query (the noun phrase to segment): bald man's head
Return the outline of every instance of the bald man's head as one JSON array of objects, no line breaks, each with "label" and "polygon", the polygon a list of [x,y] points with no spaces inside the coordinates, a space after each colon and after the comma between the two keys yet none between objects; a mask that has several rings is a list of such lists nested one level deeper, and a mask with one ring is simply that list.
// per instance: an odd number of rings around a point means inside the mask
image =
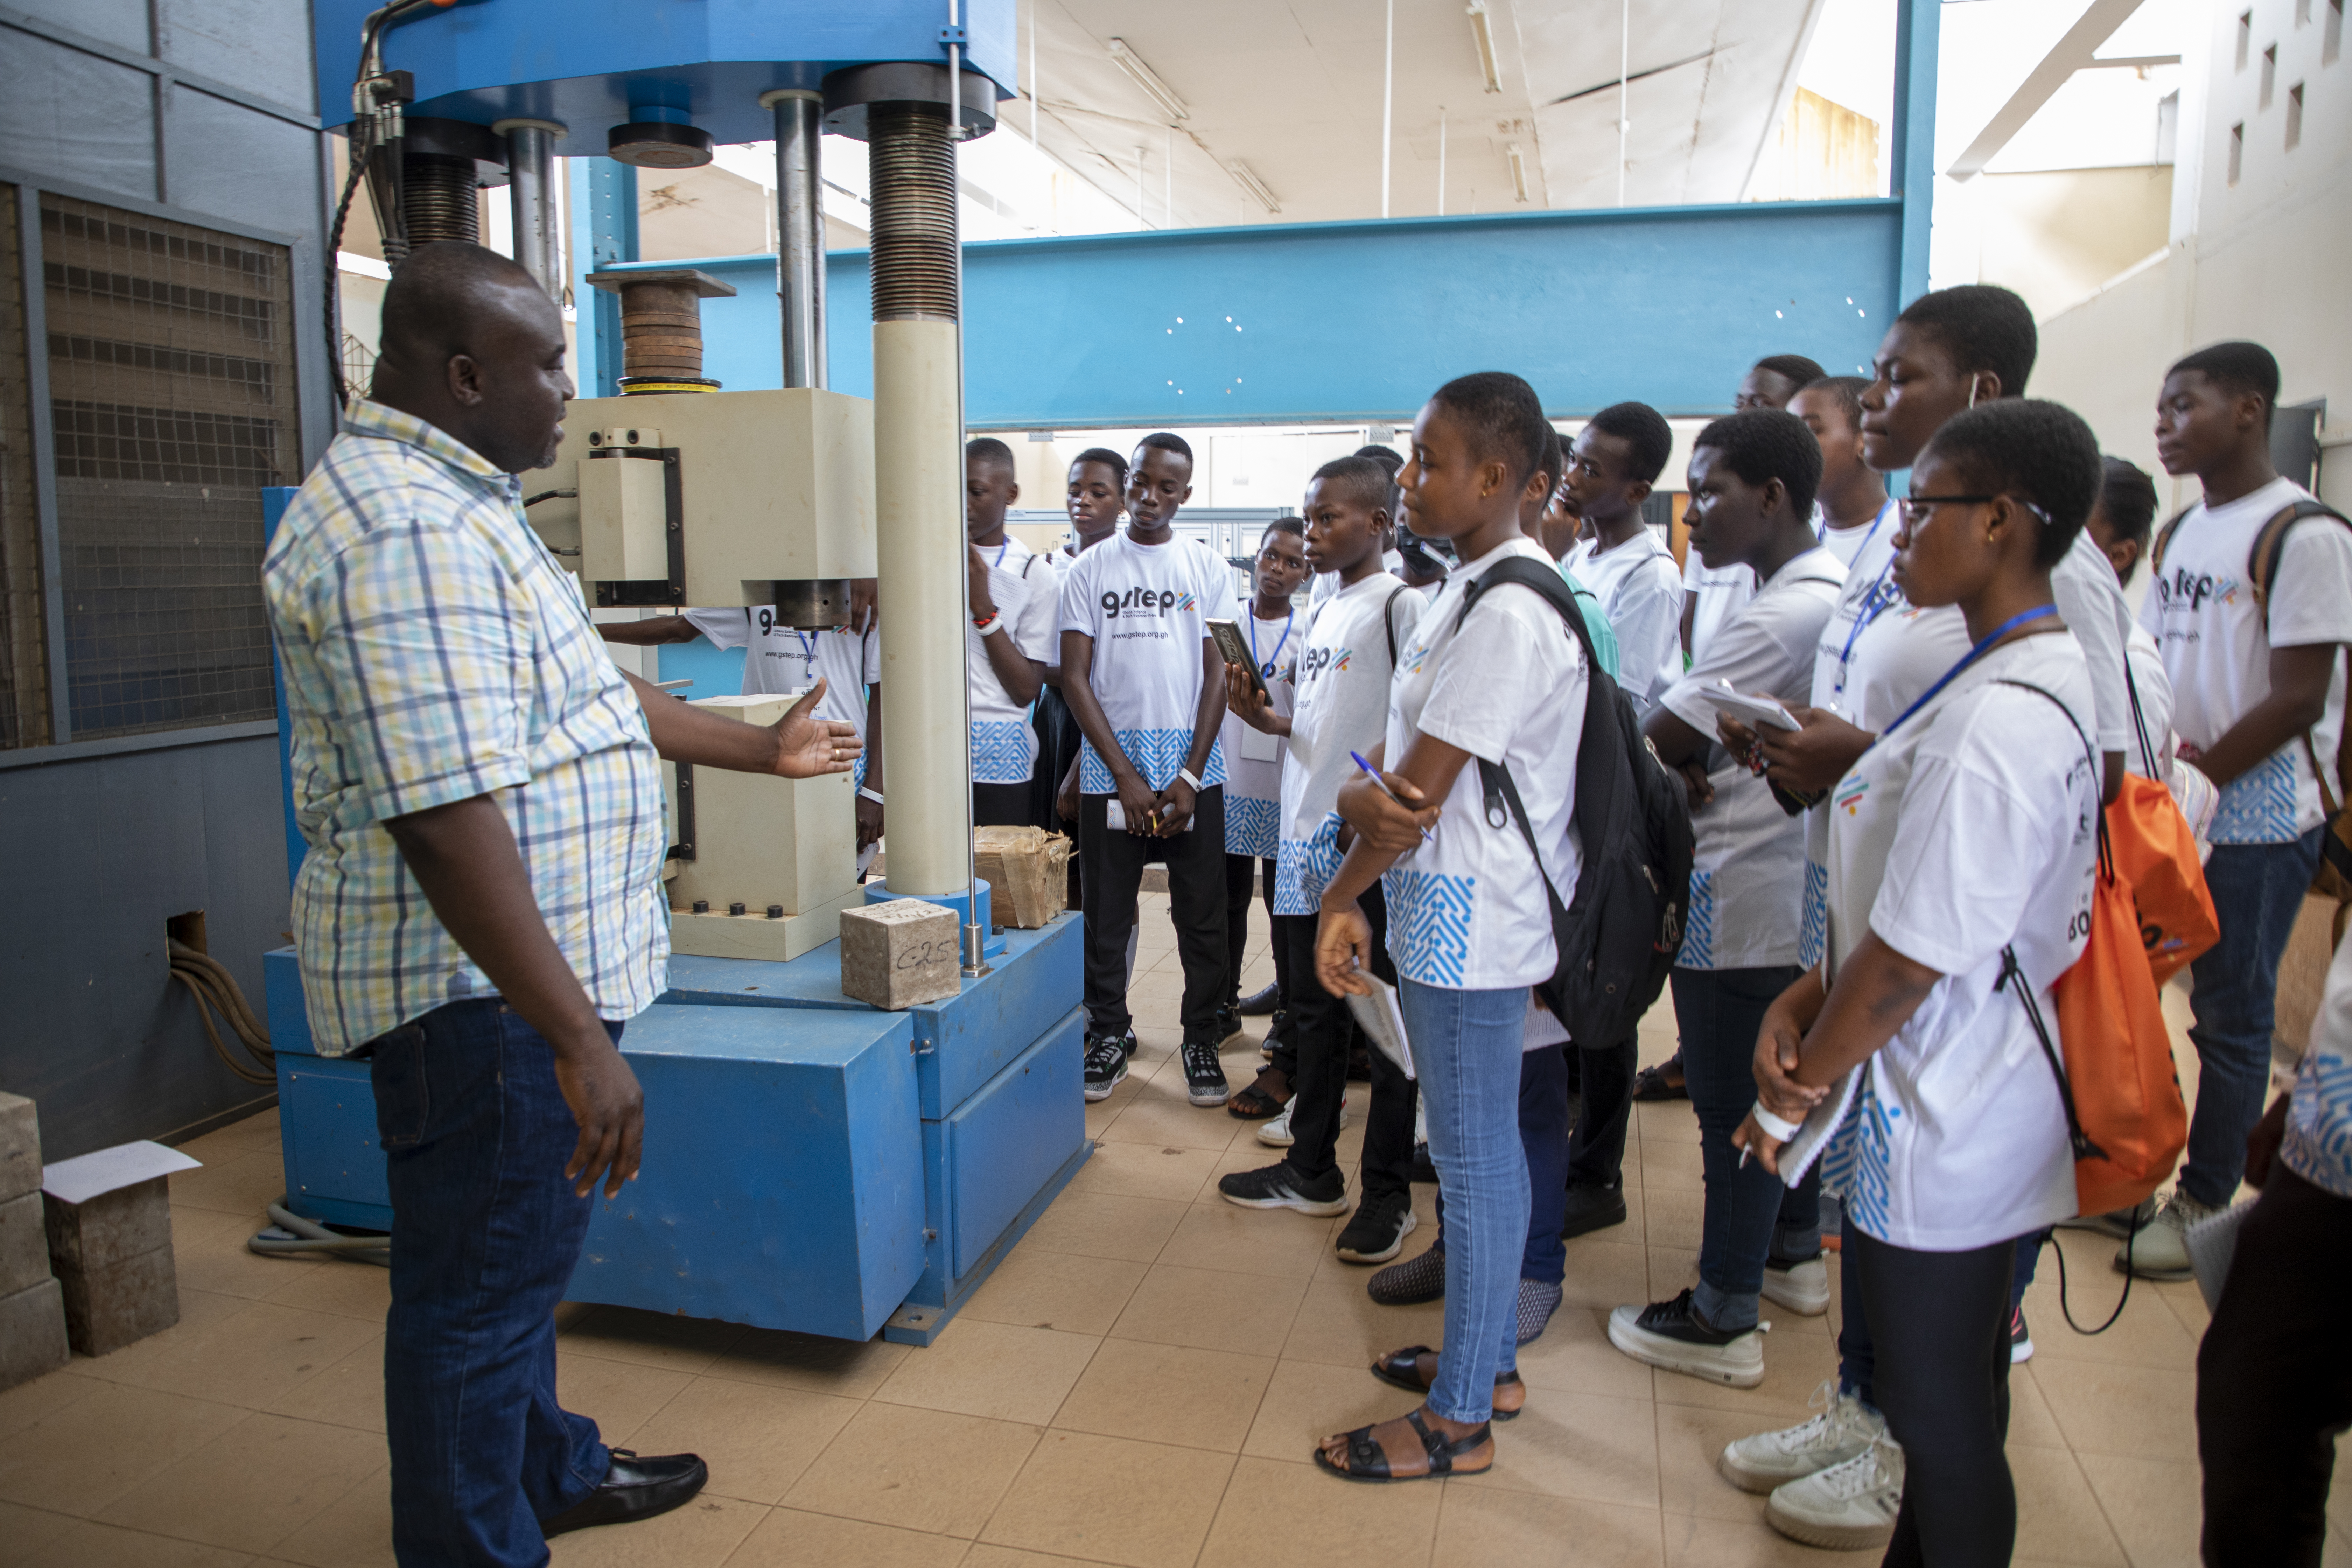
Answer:
[{"label": "bald man's head", "polygon": [[562,318],[553,302],[522,267],[494,251],[470,243],[446,240],[421,247],[404,263],[387,288],[382,312],[381,351],[371,395],[374,400],[412,414],[460,440],[507,472],[517,472],[552,461],[563,410],[574,389],[564,368],[565,349]]}]

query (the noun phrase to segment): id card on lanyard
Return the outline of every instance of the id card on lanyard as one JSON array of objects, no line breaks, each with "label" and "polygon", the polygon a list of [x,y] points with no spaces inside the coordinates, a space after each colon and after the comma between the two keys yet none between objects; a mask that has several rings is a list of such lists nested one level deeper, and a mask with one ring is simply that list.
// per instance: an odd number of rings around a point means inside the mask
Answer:
[{"label": "id card on lanyard", "polygon": [[[1253,611],[1248,623],[1248,630],[1254,664],[1270,696],[1277,672],[1279,658],[1290,634],[1296,610],[1286,614],[1283,631],[1271,654],[1260,658],[1255,630],[1257,618]],[[1280,760],[1284,749],[1282,738],[1244,724],[1240,731],[1240,753],[1243,761],[1274,763]]]}]

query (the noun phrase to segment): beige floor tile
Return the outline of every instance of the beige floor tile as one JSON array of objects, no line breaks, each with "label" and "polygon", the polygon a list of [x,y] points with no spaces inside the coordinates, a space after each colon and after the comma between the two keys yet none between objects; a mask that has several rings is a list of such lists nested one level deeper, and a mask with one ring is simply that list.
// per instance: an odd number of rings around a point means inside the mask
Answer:
[{"label": "beige floor tile", "polygon": [[[2121,1317],[2101,1333],[2083,1334],[2073,1330],[2062,1310],[2055,1271],[2045,1248],[2042,1269],[2022,1302],[2036,1345],[2036,1361],[2123,1363],[2162,1368],[2192,1375],[2200,1328],[2192,1333],[2161,1294],[2137,1281]],[[2120,1297],[2120,1278],[2109,1274],[2087,1285],[2078,1268],[2068,1295],[2074,1321],[2095,1330],[2109,1319]]]},{"label": "beige floor tile", "polygon": [[1604,1310],[1564,1304],[1554,1315],[1543,1336],[1517,1349],[1517,1370],[1531,1390],[1552,1390],[1649,1400],[1654,1396],[1652,1370],[1618,1352],[1606,1339]]},{"label": "beige floor tile", "polygon": [[322,1369],[320,1373],[291,1388],[268,1407],[272,1414],[382,1434],[385,1431],[383,1408],[384,1361],[383,1342],[379,1336]]},{"label": "beige floor tile", "polygon": [[1639,1243],[1640,1233],[1630,1225],[1577,1238],[1567,1243],[1566,1272],[1563,1280],[1563,1305],[1580,1305],[1606,1312],[1618,1305],[1648,1301],[1648,1250]]},{"label": "beige floor tile", "polygon": [[1779,1534],[1761,1520],[1761,1499],[1752,1519],[1734,1520],[1668,1514],[1663,1519],[1666,1562],[1675,1568],[1870,1568],[1879,1561],[1876,1552],[1826,1552],[1808,1547]]},{"label": "beige floor tile", "polygon": [[1216,1351],[1263,1353],[1268,1346],[1280,1343],[1290,1327],[1307,1288],[1302,1281],[1156,1264],[1137,1289],[1111,1331],[1113,1336]]},{"label": "beige floor tile", "polygon": [[2095,1454],[2078,1454],[2077,1461],[2135,1568],[2197,1568],[2201,1521],[2201,1472],[2196,1465],[2130,1459]]},{"label": "beige floor tile", "polygon": [[[298,1279],[322,1269],[363,1267],[335,1261],[319,1262],[299,1258],[267,1257],[249,1251],[248,1238],[268,1221],[257,1210],[250,1216],[220,1213],[230,1224],[182,1235],[175,1229],[173,1247],[175,1274],[182,1288],[256,1300],[265,1298]],[[191,1213],[218,1212],[192,1208]]]},{"label": "beige floor tile", "polygon": [[1414,1344],[1444,1347],[1444,1300],[1412,1306],[1384,1306],[1372,1301],[1362,1286],[1368,1272],[1359,1269],[1352,1279],[1316,1279],[1309,1286],[1280,1352],[1285,1358],[1345,1366],[1362,1371],[1381,1353]]},{"label": "beige floor tile", "polygon": [[559,1400],[566,1409],[594,1418],[606,1443],[626,1445],[636,1430],[688,1386],[693,1375],[670,1369],[569,1353],[564,1342],[559,1341],[557,1373]]},{"label": "beige floor tile", "polygon": [[728,1568],[954,1568],[960,1561],[970,1562],[964,1539],[894,1528],[787,1508],[772,1509],[728,1562]]},{"label": "beige floor tile", "polygon": [[257,1226],[266,1223],[266,1205],[283,1197],[286,1190],[281,1160],[276,1153],[251,1150],[168,1177],[170,1198],[173,1204],[251,1216]]},{"label": "beige floor tile", "polygon": [[103,1521],[248,1552],[266,1551],[326,1509],[388,1462],[383,1441],[374,1434],[260,1413],[239,1423],[110,1502],[100,1515]]},{"label": "beige floor tile", "polygon": [[7,1541],[12,1557],[26,1562],[37,1554],[52,1541],[67,1534],[76,1521],[71,1515],[18,1504],[0,1502],[0,1541]]},{"label": "beige floor tile", "polygon": [[362,1319],[381,1326],[390,1305],[390,1271],[386,1268],[353,1263],[334,1263],[309,1271],[299,1279],[280,1285],[265,1299],[277,1304]]},{"label": "beige floor tile", "polygon": [[2064,1447],[2066,1441],[2034,1376],[2032,1365],[2012,1365],[2010,1375],[2011,1415],[2008,1440],[2013,1446]]},{"label": "beige floor tile", "polygon": [[1064,1252],[1149,1264],[1155,1259],[1183,1219],[1191,1205],[1153,1199],[1065,1191],[1037,1221],[1023,1243],[1046,1252]]},{"label": "beige floor tile", "polygon": [[754,1329],[747,1332],[703,1374],[739,1381],[763,1383],[859,1399],[870,1394],[911,1351],[911,1347],[880,1339],[855,1342],[787,1331]]},{"label": "beige floor tile", "polygon": [[1748,1413],[1760,1429],[1788,1425],[1786,1417],[1802,1415],[1822,1381],[1835,1375],[1839,1358],[1832,1340],[1821,1333],[1780,1332],[1776,1322],[1786,1314],[1766,1302],[1768,1320],[1776,1321],[1775,1329],[1764,1335],[1765,1380],[1753,1389],[1735,1389],[1713,1381],[1677,1373],[1657,1371],[1654,1379],[1654,1396],[1661,1404],[1701,1406]]},{"label": "beige floor tile", "polygon": [[1211,1201],[1192,1204],[1159,1255],[1157,1261],[1169,1265],[1255,1274],[1305,1280],[1314,1276],[1322,1258],[1328,1254],[1339,1219],[1305,1215],[1287,1209],[1261,1210],[1235,1205],[1212,1194]]},{"label": "beige floor tile", "polygon": [[1418,1568],[1430,1561],[1443,1484],[1363,1485],[1328,1475],[1309,1464],[1244,1458],[1236,1465],[1216,1520],[1199,1559],[1200,1568],[1256,1568],[1283,1563],[1380,1564],[1381,1568]]},{"label": "beige floor tile", "polygon": [[1034,1426],[926,1409],[875,1403],[866,1405],[786,1495],[788,1507],[948,1535],[972,1537],[986,1523],[1042,1434]]},{"label": "beige floor tile", "polygon": [[1271,1356],[1205,1352],[1139,1341],[1106,1339],[1053,1420],[1055,1427],[1234,1453],[1247,1436],[1276,1363]]},{"label": "beige floor tile", "polygon": [[2168,1291],[2161,1293],[2165,1303],[2192,1341],[2200,1341],[2211,1320],[2211,1313],[2201,1296],[2192,1292]]},{"label": "beige floor tile", "polygon": [[1097,1136],[1108,1142],[1139,1143],[1154,1147],[1183,1147],[1222,1152],[1240,1135],[1247,1135],[1244,1124],[1219,1109],[1192,1107],[1173,1092],[1147,1098],[1148,1083],[1132,1089],[1137,1099]]},{"label": "beige floor tile", "polygon": [[2165,1369],[2053,1360],[2038,1354],[2032,1364],[2036,1384],[2070,1447],[2079,1452],[2096,1452],[2128,1458],[2196,1464],[2193,1377]]},{"label": "beige floor tile", "polygon": [[1241,1451],[1253,1458],[1306,1464],[1316,1447],[1328,1436],[1402,1415],[1418,1405],[1413,1394],[1382,1383],[1365,1370],[1285,1359],[1277,1363]]},{"label": "beige floor tile", "polygon": [[1645,1138],[1640,1145],[1638,1167],[1633,1148],[1629,1145],[1626,1159],[1629,1179],[1637,1168],[1644,1194],[1653,1194],[1665,1191],[1703,1192],[1703,1180],[1700,1152],[1695,1122],[1687,1131],[1687,1136],[1662,1134]]},{"label": "beige floor tile", "polygon": [[1596,1501],[1653,1506],[1658,1501],[1658,1449],[1652,1405],[1646,1401],[1531,1389],[1527,1407],[1517,1419],[1496,1427],[1496,1462],[1487,1474],[1458,1483],[1469,1488],[1497,1488]]},{"label": "beige floor tile", "polygon": [[[992,1542],[1139,1568],[1190,1568],[1207,1533],[1235,1459],[1231,1455],[1076,1432],[1046,1432],[982,1534]],[[1117,1488],[1106,1491],[1104,1478],[1118,1477]]]},{"label": "beige floor tile", "polygon": [[241,1568],[256,1560],[247,1552],[106,1524],[77,1520],[21,1563],[21,1568]]},{"label": "beige floor tile", "polygon": [[177,1152],[209,1166],[224,1163],[258,1152],[275,1152],[282,1146],[274,1137],[267,1142],[257,1142],[250,1136],[239,1137],[227,1129],[218,1129],[202,1136],[180,1142],[173,1145]]},{"label": "beige floor tile", "polygon": [[559,1536],[550,1543],[553,1568],[717,1568],[727,1562],[771,1511],[766,1507],[706,1492],[673,1512],[624,1527],[583,1531]]},{"label": "beige floor tile", "polygon": [[777,1501],[858,1410],[857,1402],[793,1389],[707,1378],[698,1378],[630,1434],[627,1446],[644,1454],[693,1452],[705,1459],[710,1469],[709,1492],[764,1505]]},{"label": "beige floor tile", "polygon": [[264,1152],[276,1152],[282,1149],[282,1136],[278,1109],[272,1107],[255,1115],[220,1129],[214,1135],[232,1142],[250,1150]]},{"label": "beige floor tile", "polygon": [[[1664,1512],[1738,1521],[1761,1521],[1764,1499],[1741,1492],[1717,1472],[1717,1461],[1724,1447],[1733,1440],[1787,1423],[1769,1420],[1762,1423],[1740,1413],[1664,1405],[1654,1406],[1658,1448],[1660,1500]],[[1669,1542],[1674,1537],[1669,1519]]]},{"label": "beige floor tile", "polygon": [[380,1337],[378,1326],[349,1317],[301,1310],[262,1300],[198,1329],[175,1331],[152,1355],[138,1356],[142,1344],[89,1363],[94,1374],[121,1382],[254,1409],[266,1408],[299,1384]]},{"label": "beige floor tile", "polygon": [[102,1386],[102,1382],[69,1369],[62,1369],[0,1394],[0,1439],[4,1439],[61,1410]]},{"label": "beige floor tile", "polygon": [[1008,1256],[961,1310],[961,1318],[1097,1335],[1107,1332],[1148,1270],[1147,1263],[1020,1247]]},{"label": "beige floor tile", "polygon": [[1096,1568],[1083,1560],[976,1542],[963,1559],[959,1568]]},{"label": "beige floor tile", "polygon": [[675,1316],[625,1307],[601,1306],[562,1334],[561,1346],[565,1352],[625,1362],[690,1374],[702,1373],[750,1331],[744,1325]]},{"label": "beige floor tile", "polygon": [[1696,1249],[1654,1247],[1647,1247],[1649,1289],[1648,1300],[1654,1301],[1669,1300],[1684,1289],[1694,1286],[1697,1281]]},{"label": "beige floor tile", "polygon": [[1215,1152],[1178,1145],[1159,1146],[1130,1142],[1103,1142],[1074,1178],[1066,1191],[1188,1203],[1199,1195],[1213,1174],[1220,1157]]},{"label": "beige floor tile", "polygon": [[270,1549],[270,1558],[312,1568],[396,1568],[393,1547],[389,1465],[362,1479],[332,1504]]},{"label": "beige floor tile", "polygon": [[1435,1568],[1554,1568],[1569,1560],[1584,1568],[1652,1568],[1663,1563],[1663,1519],[1655,1510],[1539,1495],[1490,1487],[1444,1486],[1433,1559]]},{"label": "beige floor tile", "polygon": [[2072,1456],[2063,1450],[2011,1448],[2010,1461],[2019,1503],[2018,1554],[2102,1567],[2128,1562],[2088,1482]]},{"label": "beige floor tile", "polygon": [[241,1239],[260,1227],[249,1215],[178,1205],[171,1205],[171,1234],[175,1246],[225,1232],[236,1232]]},{"label": "beige floor tile", "polygon": [[0,1442],[0,1499],[79,1515],[90,1515],[167,1466],[211,1442],[247,1414],[238,1407],[110,1383]]},{"label": "beige floor tile", "polygon": [[1102,1341],[1093,1336],[958,1317],[930,1346],[907,1357],[872,1396],[874,1400],[1040,1426],[1048,1425]]},{"label": "beige floor tile", "polygon": [[1643,1204],[1642,1234],[1648,1246],[1695,1250],[1700,1246],[1705,1195],[1701,1190],[1663,1187],[1648,1193]]}]

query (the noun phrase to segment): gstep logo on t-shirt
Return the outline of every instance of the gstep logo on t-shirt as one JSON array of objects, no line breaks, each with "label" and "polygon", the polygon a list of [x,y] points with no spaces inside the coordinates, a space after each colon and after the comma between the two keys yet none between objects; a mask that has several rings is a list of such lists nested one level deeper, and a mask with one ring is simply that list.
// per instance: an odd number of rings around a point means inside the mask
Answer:
[{"label": "gstep logo on t-shirt", "polygon": [[1135,587],[1122,595],[1114,590],[1105,590],[1099,602],[1107,616],[1134,616],[1150,613],[1164,618],[1171,613],[1187,613],[1198,609],[1198,599],[1192,591]]},{"label": "gstep logo on t-shirt", "polygon": [[2178,605],[2193,613],[2202,608],[2209,600],[2226,605],[2233,605],[2241,584],[2235,578],[2194,573],[2186,567],[2178,567],[2168,579],[2161,576],[2156,578],[2153,584],[2162,608],[2168,610]]},{"label": "gstep logo on t-shirt", "polygon": [[1352,649],[1344,647],[1309,648],[1297,662],[1296,677],[1300,681],[1307,680],[1327,670],[1336,674],[1349,668],[1352,658]]}]

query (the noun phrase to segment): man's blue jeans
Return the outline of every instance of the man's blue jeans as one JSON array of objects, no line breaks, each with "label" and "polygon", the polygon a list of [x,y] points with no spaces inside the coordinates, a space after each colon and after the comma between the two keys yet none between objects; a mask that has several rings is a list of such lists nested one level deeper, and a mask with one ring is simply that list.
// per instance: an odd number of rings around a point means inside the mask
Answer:
[{"label": "man's blue jeans", "polygon": [[1529,1175],[1519,1133],[1518,1110],[1527,989],[1460,991],[1402,979],[1399,986],[1401,1006],[1427,1114],[1432,1158],[1448,1198],[1445,1263],[1444,1345],[1439,1373],[1426,1403],[1434,1414],[1450,1420],[1476,1424],[1489,1419],[1495,1377],[1516,1369],[1517,1283],[1530,1212]]},{"label": "man's blue jeans", "polygon": [[[1566,1052],[1574,1047],[1551,1045],[1521,1051],[1517,1115],[1522,1152],[1528,1167],[1530,1202],[1528,1225],[1519,1268],[1520,1279],[1556,1285],[1564,1283],[1567,1247],[1560,1235],[1565,1223],[1568,1160],[1570,1132]],[[1443,1248],[1446,1207],[1445,1191],[1442,1185],[1434,1201],[1441,1233],[1434,1246]]]},{"label": "man's blue jeans", "polygon": [[2318,859],[2322,828],[2315,828],[2290,843],[2216,846],[2204,869],[2221,931],[2217,944],[2193,962],[2192,1026],[2189,1031],[2201,1064],[2199,1089],[2179,1186],[2194,1200],[2210,1207],[2226,1204],[2242,1178],[2247,1138],[2263,1113],[2268,1088],[2278,968]]},{"label": "man's blue jeans", "polygon": [[577,1196],[562,1173],[579,1133],[557,1085],[549,1043],[499,999],[480,999],[446,1005],[372,1042],[372,1077],[394,1215],[385,1353],[385,1415],[391,1458],[394,1552],[401,1568],[536,1568],[551,1558],[539,1523],[582,1500],[604,1480],[611,1458],[593,1420],[563,1411],[557,1403],[555,1310],[578,1261],[593,1200]]}]

